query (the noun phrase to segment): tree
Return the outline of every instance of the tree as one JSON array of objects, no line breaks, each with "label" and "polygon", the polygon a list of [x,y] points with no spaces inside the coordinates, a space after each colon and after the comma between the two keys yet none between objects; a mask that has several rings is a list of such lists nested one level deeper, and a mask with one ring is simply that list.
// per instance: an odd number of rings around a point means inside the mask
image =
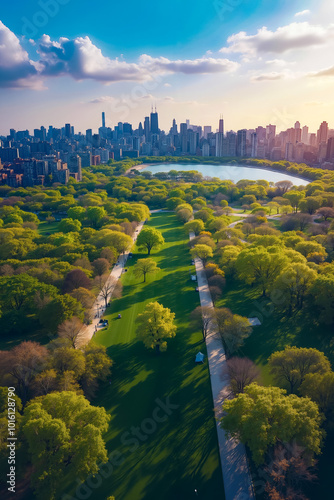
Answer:
[{"label": "tree", "polygon": [[58,334],[60,337],[68,339],[71,343],[71,344],[74,349],[76,345],[76,341],[79,334],[83,327],[83,325],[82,321],[78,318],[74,316],[70,319],[68,319],[58,326]]},{"label": "tree", "polygon": [[84,311],[82,305],[74,298],[67,294],[63,295],[60,295],[56,297],[51,301],[47,303],[39,313],[39,318],[43,326],[47,328],[52,332],[55,333],[57,330],[58,325],[62,323],[66,320],[71,318],[75,316],[82,320],[84,319]]},{"label": "tree", "polygon": [[34,393],[38,395],[45,395],[57,389],[57,374],[56,370],[52,369],[47,369],[40,373],[35,376],[33,385],[34,389]]},{"label": "tree", "polygon": [[95,283],[100,295],[101,295],[105,302],[105,307],[107,307],[109,299],[112,295],[115,298],[120,298],[122,295],[123,286],[120,280],[116,280],[113,276],[104,275],[102,276],[96,276]]},{"label": "tree", "polygon": [[288,263],[287,259],[278,246],[274,253],[263,247],[250,247],[241,251],[238,256],[235,264],[239,277],[249,284],[255,283],[261,287],[263,296],[265,296],[268,289],[276,278]]},{"label": "tree", "polygon": [[74,373],[76,379],[79,379],[85,370],[85,358],[83,353],[80,349],[75,349],[69,345],[65,345],[55,348],[52,353],[52,367],[58,371],[56,372],[63,373],[69,371]]},{"label": "tree", "polygon": [[282,180],[284,181],[278,181],[275,185],[279,192],[278,196],[281,196],[285,194],[288,190],[292,188],[293,184],[292,182],[287,180]]},{"label": "tree", "polygon": [[143,342],[146,348],[155,350],[157,354],[167,349],[167,340],[175,336],[177,328],[174,322],[175,314],[171,312],[169,308],[165,308],[157,302],[151,302],[146,305],[143,313],[139,314],[136,320],[137,327],[136,330],[137,337]]},{"label": "tree", "polygon": [[107,354],[105,346],[99,345],[91,341],[84,347],[85,365],[85,370],[81,378],[81,384],[84,390],[86,396],[90,399],[94,396],[98,386],[98,380],[106,381],[110,374],[110,370],[113,362]]},{"label": "tree", "polygon": [[118,253],[124,253],[132,246],[133,242],[131,236],[119,231],[110,231],[109,235],[106,239],[106,243],[114,248],[115,248]]},{"label": "tree", "polygon": [[149,274],[154,274],[161,270],[157,266],[156,262],[152,259],[150,258],[146,258],[148,259],[138,259],[137,263],[133,266],[133,272],[135,276],[135,277],[139,278],[143,276],[144,280],[142,281],[146,282],[146,275]]},{"label": "tree", "polygon": [[85,217],[86,213],[86,209],[84,207],[78,206],[74,206],[70,208],[69,209],[67,213],[68,217],[72,219],[82,221]]},{"label": "tree", "polygon": [[220,333],[224,346],[226,354],[228,357],[241,347],[245,338],[246,338],[252,333],[252,329],[248,319],[238,315],[233,315],[229,308],[215,308],[215,317],[217,324],[219,333]]},{"label": "tree", "polygon": [[312,285],[310,289],[310,293],[313,298],[314,302],[318,307],[320,311],[320,321],[328,324],[332,324],[334,320],[334,275],[325,276],[327,275],[319,275]]},{"label": "tree", "polygon": [[87,209],[87,218],[91,223],[94,229],[96,229],[100,227],[102,219],[107,215],[105,210],[103,207],[95,206],[89,206]]},{"label": "tree", "polygon": [[146,249],[149,256],[152,249],[157,248],[164,244],[165,241],[160,231],[154,228],[148,227],[144,227],[139,234],[137,240],[137,245],[139,249]]},{"label": "tree", "polygon": [[308,397],[317,403],[321,412],[323,412],[327,418],[330,418],[332,425],[333,421],[334,401],[334,374],[331,370],[324,373],[311,373],[306,375],[304,380],[300,387],[300,392],[302,396]]},{"label": "tree", "polygon": [[295,210],[296,213],[300,202],[305,196],[305,192],[304,191],[300,191],[292,190],[294,191],[289,191],[284,194],[283,197],[289,201],[292,206]]},{"label": "tree", "polygon": [[9,351],[0,351],[0,370],[2,381],[16,383],[17,391],[24,403],[26,402],[28,397],[30,388],[33,381],[34,377],[44,369],[47,363],[49,353],[45,346],[43,346],[36,342],[28,341],[24,341]]},{"label": "tree", "polygon": [[105,463],[108,458],[104,442],[102,438],[102,433],[107,431],[110,418],[104,408],[94,407],[82,396],[72,392],[56,392],[35,399],[27,406],[24,412],[22,429],[27,442],[33,468],[32,481],[38,498],[43,499],[49,498],[54,499],[62,484],[62,477],[66,474],[84,479],[90,474],[96,474],[101,463]]},{"label": "tree", "polygon": [[65,233],[72,232],[79,232],[81,229],[81,223],[78,219],[64,218],[58,225],[58,231],[61,232]]},{"label": "tree", "polygon": [[244,392],[231,400],[226,400],[223,405],[224,416],[221,420],[221,425],[227,434],[237,438],[249,447],[255,464],[258,465],[264,462],[265,455],[270,446],[275,446],[279,441],[291,443],[295,440],[298,445],[302,446],[310,453],[320,454],[323,434],[320,429],[321,419],[317,405],[308,398],[301,398],[293,394],[287,396],[285,390],[273,386],[265,387],[258,386],[255,382],[246,387]]},{"label": "tree", "polygon": [[236,394],[243,393],[246,386],[250,384],[258,379],[260,375],[260,371],[254,363],[248,358],[232,357],[227,361],[227,365],[232,391]]},{"label": "tree", "polygon": [[319,196],[315,197],[316,196],[310,196],[312,197],[307,197],[301,200],[299,204],[299,208],[302,212],[306,212],[312,215],[321,207],[323,199]]},{"label": "tree", "polygon": [[222,293],[222,289],[220,287],[216,286],[209,286],[209,290],[213,304],[215,304],[217,300],[221,297]]},{"label": "tree", "polygon": [[99,259],[95,259],[92,263],[93,268],[96,275],[101,276],[105,274],[109,271],[110,265],[108,260],[104,258],[97,258]]},{"label": "tree", "polygon": [[314,252],[319,253],[327,257],[327,254],[324,247],[319,243],[315,241],[304,241],[299,243],[295,246],[295,250],[299,252],[306,257],[307,257],[311,254],[316,253]]},{"label": "tree", "polygon": [[214,316],[214,311],[212,307],[206,306],[198,306],[191,312],[190,319],[192,327],[197,330],[199,329],[202,331],[203,341],[205,340],[209,332],[210,327],[212,320]]},{"label": "tree", "polygon": [[84,309],[90,309],[93,305],[95,301],[95,296],[91,291],[86,289],[87,288],[80,287],[75,289],[70,293],[71,296],[77,300],[81,304]]},{"label": "tree", "polygon": [[327,221],[328,218],[334,218],[334,208],[330,207],[323,207],[321,208],[320,208],[315,212],[319,215],[325,220],[323,221]]},{"label": "tree", "polygon": [[193,232],[197,235],[202,231],[204,230],[204,222],[200,219],[194,219],[188,222],[184,225],[184,229],[187,234],[192,231]]},{"label": "tree", "polygon": [[277,305],[287,310],[289,315],[295,309],[299,309],[303,307],[304,300],[312,284],[317,277],[317,273],[306,265],[302,263],[295,263],[284,269],[272,285],[271,294],[272,301]]},{"label": "tree", "polygon": [[213,252],[211,247],[207,245],[203,244],[199,244],[194,246],[195,247],[190,250],[192,258],[200,258],[202,262],[204,266],[206,262],[209,257],[213,257]]},{"label": "tree", "polygon": [[218,287],[221,291],[224,289],[226,282],[225,278],[223,276],[216,274],[208,278],[208,281],[209,287]]},{"label": "tree", "polygon": [[304,449],[295,444],[291,446],[278,445],[274,450],[273,458],[264,469],[265,474],[268,479],[265,488],[269,500],[307,500],[300,487],[306,482],[310,482],[316,479],[316,476],[312,469],[316,462],[311,460],[303,453]]},{"label": "tree", "polygon": [[314,373],[318,373],[322,374],[330,371],[330,364],[326,356],[321,352],[313,348],[303,348],[291,347],[287,346],[283,351],[274,352],[268,359],[268,365],[276,383],[281,384],[289,389],[289,393],[296,393],[308,374]]},{"label": "tree", "polygon": [[54,297],[58,291],[54,286],[42,283],[37,279],[27,274],[23,273],[12,276],[4,276],[0,277],[0,300],[2,304],[3,311],[12,310],[20,311],[22,309],[33,310],[33,302],[32,298],[38,293],[42,297],[49,296]]},{"label": "tree", "polygon": [[92,285],[91,281],[85,272],[80,269],[75,269],[68,272],[65,278],[62,289],[64,293],[69,293],[78,288],[83,288],[90,289]]}]

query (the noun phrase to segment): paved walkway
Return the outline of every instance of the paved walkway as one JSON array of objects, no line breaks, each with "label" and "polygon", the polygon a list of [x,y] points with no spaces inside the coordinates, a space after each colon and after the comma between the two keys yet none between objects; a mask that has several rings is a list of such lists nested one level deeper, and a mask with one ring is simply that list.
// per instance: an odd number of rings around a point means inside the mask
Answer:
[{"label": "paved walkway", "polygon": [[[94,335],[95,331],[99,329],[98,324],[105,311],[105,301],[104,297],[100,293],[97,298],[91,310],[93,319],[92,324],[85,326],[82,331],[78,335],[76,343],[76,347],[80,347],[87,344],[91,339]],[[114,266],[109,276],[107,281],[113,282],[115,287],[117,281],[119,280],[121,276],[127,260],[128,259],[129,251],[118,257],[118,262]],[[145,222],[138,223],[138,225],[133,236],[133,242],[135,242]],[[114,286],[110,295],[111,296],[114,289]]]},{"label": "paved walkway", "polygon": [[[253,491],[251,479],[244,445],[239,442],[235,439],[225,437],[225,432],[220,426],[219,422],[222,415],[222,405],[224,400],[230,396],[229,377],[226,364],[226,358],[221,339],[217,333],[217,329],[212,324],[206,339],[206,343],[212,391],[215,411],[218,440],[226,500],[246,500],[255,498]],[[195,263],[201,307],[208,306],[213,308],[213,305],[203,265],[200,259],[195,259]],[[190,240],[196,236],[191,231]]]}]

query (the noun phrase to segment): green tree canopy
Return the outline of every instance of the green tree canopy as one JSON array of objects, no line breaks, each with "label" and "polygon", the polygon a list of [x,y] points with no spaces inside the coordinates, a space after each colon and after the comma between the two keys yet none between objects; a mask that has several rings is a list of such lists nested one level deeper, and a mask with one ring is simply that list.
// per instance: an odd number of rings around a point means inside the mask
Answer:
[{"label": "green tree canopy", "polygon": [[192,258],[198,258],[202,260],[203,265],[205,265],[205,264],[208,259],[208,258],[213,257],[213,252],[211,247],[205,244],[197,244],[190,250]]},{"label": "green tree canopy", "polygon": [[204,222],[200,219],[194,219],[188,222],[184,225],[184,229],[187,234],[191,231],[192,231],[197,235],[202,231],[204,230]]},{"label": "green tree canopy", "polygon": [[34,303],[33,301],[34,297],[37,293],[42,297],[48,296],[53,297],[57,296],[58,291],[56,287],[42,283],[37,279],[27,274],[23,273],[12,276],[4,276],[0,277],[0,299],[3,311],[12,310],[20,311],[21,309],[34,310]]},{"label": "green tree canopy", "polygon": [[65,233],[72,232],[79,232],[81,229],[81,222],[77,219],[68,218],[64,218],[58,225],[58,231]]},{"label": "green tree canopy", "polygon": [[75,316],[82,320],[84,319],[84,310],[80,302],[79,302],[74,298],[67,294],[63,295],[60,295],[56,297],[51,301],[45,305],[45,306],[39,313],[39,317],[42,324],[52,332],[56,333],[58,325],[62,323],[66,320],[71,318]]},{"label": "green tree canopy", "polygon": [[241,251],[236,260],[236,268],[240,278],[250,285],[254,283],[261,287],[263,296],[265,296],[268,289],[276,278],[288,263],[288,260],[279,247],[274,251],[270,251],[266,248],[262,247],[250,247]]},{"label": "green tree canopy", "polygon": [[305,298],[312,284],[317,277],[317,273],[305,264],[301,263],[296,263],[284,269],[272,285],[271,294],[271,299],[277,306],[286,310],[290,313],[295,309],[302,308]]},{"label": "green tree canopy", "polygon": [[330,371],[330,364],[326,356],[321,352],[313,348],[303,348],[291,347],[287,346],[284,350],[275,352],[268,358],[268,365],[276,383],[281,384],[289,389],[290,393],[296,393],[296,392],[305,379],[306,375],[313,373],[319,373],[321,374]]},{"label": "green tree canopy", "polygon": [[146,249],[149,256],[152,249],[157,248],[164,244],[165,241],[160,231],[154,228],[148,227],[144,227],[139,234],[137,240],[137,244],[139,249]]},{"label": "green tree canopy", "polygon": [[320,311],[320,320],[327,324],[332,324],[334,320],[334,275],[319,275],[312,285],[310,289],[310,293],[313,297],[314,302]]},{"label": "green tree canopy", "polygon": [[144,309],[143,313],[139,314],[136,320],[137,327],[136,330],[137,336],[144,344],[147,349],[155,349],[157,353],[167,350],[167,340],[175,336],[177,328],[174,322],[175,314],[171,312],[169,308],[165,308],[157,302],[150,302]]},{"label": "green tree canopy", "polygon": [[145,283],[146,281],[146,275],[149,274],[154,274],[160,270],[157,266],[156,262],[152,259],[151,258],[147,258],[145,259],[139,259],[133,267],[133,272],[135,276],[135,277],[139,278],[143,276],[143,279]]},{"label": "green tree canopy", "polygon": [[84,479],[90,474],[97,474],[100,464],[107,462],[107,454],[104,442],[101,434],[107,431],[110,418],[104,408],[94,407],[82,396],[75,393],[65,391],[52,393],[32,400],[24,412],[22,429],[26,440],[34,469],[32,480],[38,499],[53,499],[61,487],[63,475],[69,473],[74,477]]},{"label": "green tree canopy", "polygon": [[304,447],[311,453],[320,454],[323,434],[320,429],[321,419],[317,405],[308,398],[301,398],[292,394],[287,396],[285,390],[275,387],[263,387],[253,383],[245,388],[244,392],[231,400],[226,400],[223,405],[224,416],[221,421],[221,425],[228,434],[239,439],[250,448],[254,462],[258,465],[264,462],[266,451],[280,441],[289,442],[296,440],[297,444]]}]

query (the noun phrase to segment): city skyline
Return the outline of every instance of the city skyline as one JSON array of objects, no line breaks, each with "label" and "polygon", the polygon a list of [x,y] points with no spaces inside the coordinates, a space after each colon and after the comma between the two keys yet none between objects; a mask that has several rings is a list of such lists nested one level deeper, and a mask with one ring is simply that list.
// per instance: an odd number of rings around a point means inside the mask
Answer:
[{"label": "city skyline", "polygon": [[[100,112],[106,111],[106,126],[113,126],[120,121],[140,122],[150,104],[155,102],[159,108],[162,129],[170,128],[169,116],[173,115],[180,124],[187,117],[191,122],[216,127],[216,115],[223,111],[231,129],[254,128],[260,123],[275,123],[278,130],[284,130],[298,120],[315,130],[325,115],[329,119],[334,109],[331,87],[334,73],[333,63],[328,57],[334,47],[334,30],[329,20],[334,12],[334,6],[324,2],[283,1],[274,5],[267,1],[213,2],[204,9],[202,3],[185,1],[176,12],[174,2],[162,4],[149,14],[142,8],[135,9],[135,3],[131,0],[126,13],[118,6],[104,5],[103,16],[99,10],[100,0],[96,1],[96,9],[88,15],[84,3],[76,0],[41,0],[34,5],[19,1],[20,17],[10,4],[2,7],[0,30],[0,104],[3,118],[0,124],[0,135],[11,129],[33,129],[46,122],[58,127],[63,126],[65,109],[66,120],[83,131],[89,127],[97,129],[100,124]],[[118,16],[121,22],[106,23]]]}]

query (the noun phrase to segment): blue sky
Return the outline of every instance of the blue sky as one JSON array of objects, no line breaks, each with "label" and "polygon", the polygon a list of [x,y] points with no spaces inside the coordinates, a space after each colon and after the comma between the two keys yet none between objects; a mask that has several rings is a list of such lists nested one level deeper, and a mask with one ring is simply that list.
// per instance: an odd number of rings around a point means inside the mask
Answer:
[{"label": "blue sky", "polygon": [[333,36],[334,8],[326,1],[268,0],[191,0],[160,2],[130,0],[122,2],[75,0],[18,1],[2,5],[0,16],[0,96],[1,116],[0,133],[8,133],[8,128],[25,129],[51,124],[58,127],[69,121],[79,130],[99,127],[101,110],[106,111],[107,123],[112,126],[119,121],[130,121],[137,125],[149,111],[152,103],[157,103],[162,127],[168,130],[173,116],[179,122],[189,118],[192,123],[216,127],[220,113],[224,113],[227,128],[249,128],[275,120],[279,128],[288,128],[297,118],[315,129],[322,119],[330,120],[334,105],[331,91],[334,71]]}]

